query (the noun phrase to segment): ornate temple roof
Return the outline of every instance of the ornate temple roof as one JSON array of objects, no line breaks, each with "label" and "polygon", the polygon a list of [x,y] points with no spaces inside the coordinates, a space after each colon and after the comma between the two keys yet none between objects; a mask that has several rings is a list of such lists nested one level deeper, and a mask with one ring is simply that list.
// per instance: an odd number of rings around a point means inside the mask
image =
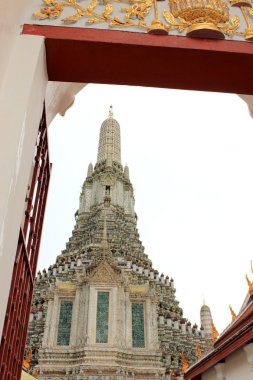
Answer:
[{"label": "ornate temple roof", "polygon": [[253,337],[253,292],[249,292],[247,295],[242,307],[239,313],[221,334],[214,344],[213,349],[205,355],[196,363],[191,366],[188,370],[185,376],[185,380],[198,380],[203,373],[217,364],[242,347],[246,344],[252,341]]}]

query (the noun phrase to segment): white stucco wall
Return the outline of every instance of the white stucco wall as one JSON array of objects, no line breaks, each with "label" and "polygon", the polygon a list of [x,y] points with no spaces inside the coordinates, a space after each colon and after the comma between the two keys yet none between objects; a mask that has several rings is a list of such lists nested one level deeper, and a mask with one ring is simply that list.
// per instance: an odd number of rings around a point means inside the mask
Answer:
[{"label": "white stucco wall", "polygon": [[15,0],[11,2],[8,2],[4,0],[0,0],[0,44],[1,48],[0,71],[0,91],[6,71],[8,70],[8,63],[10,59],[11,53],[12,53],[21,28],[20,26],[27,12],[27,10],[32,2],[32,0],[23,0],[21,1]]},{"label": "white stucco wall", "polygon": [[218,364],[207,371],[202,375],[201,380],[253,380],[253,343],[250,343],[226,358],[224,362]]},{"label": "white stucco wall", "polygon": [[40,120],[42,113],[47,83],[47,78],[44,41],[44,37],[24,36],[18,36],[10,54],[10,60],[1,84],[0,97],[0,118],[1,122],[0,137],[0,254],[0,335],[2,331],[11,278],[19,231],[24,211],[24,202],[31,170],[31,164],[33,159],[35,143]]},{"label": "white stucco wall", "polygon": [[43,107],[43,102],[46,96],[47,119],[49,123],[59,111],[62,115],[73,103],[75,95],[85,84],[48,83],[44,42],[44,38],[39,36],[20,35],[24,15],[31,2],[30,0],[8,2],[0,0],[0,42],[1,46],[0,67],[0,193],[0,337],[2,334],[2,330],[5,314],[20,225],[23,218],[24,202],[29,178],[31,171],[31,166],[36,138]]}]

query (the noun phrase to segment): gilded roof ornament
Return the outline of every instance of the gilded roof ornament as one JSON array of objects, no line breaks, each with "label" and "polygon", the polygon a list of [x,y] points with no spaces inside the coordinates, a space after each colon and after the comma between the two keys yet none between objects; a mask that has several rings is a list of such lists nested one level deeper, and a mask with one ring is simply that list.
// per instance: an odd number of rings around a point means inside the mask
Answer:
[{"label": "gilded roof ornament", "polygon": [[153,0],[154,7],[154,11],[155,17],[152,22],[151,25],[147,30],[148,30],[148,33],[153,34],[166,35],[168,34],[169,26],[164,24],[159,18],[158,8],[157,4],[157,0]]},{"label": "gilded roof ornament", "polygon": [[[250,0],[230,0],[230,6],[226,0],[197,0],[193,1],[187,0],[168,0],[167,6],[158,6],[157,0],[109,0],[101,2],[97,0],[84,0],[81,5],[77,0],[70,0],[65,2],[53,0],[43,0],[45,6],[38,11],[33,13],[34,17],[40,20],[59,18],[64,12],[65,7],[72,8],[74,12],[72,15],[62,18],[63,24],[72,24],[77,22],[82,18],[86,18],[86,24],[91,25],[99,23],[107,23],[109,28],[115,27],[124,29],[129,28],[136,28],[151,34],[166,35],[171,31],[175,30],[179,34],[186,31],[186,36],[193,37],[221,39],[235,35],[250,40],[253,36],[253,31],[249,18],[253,15]],[[230,19],[230,7],[239,7],[243,16],[245,32],[237,32],[240,26],[238,14]],[[122,3],[120,10],[115,4]],[[150,21],[150,15],[154,14],[154,18]]]},{"label": "gilded roof ornament", "polygon": [[214,343],[217,339],[219,334],[214,324],[213,320],[211,320],[211,324],[213,336],[213,341]]},{"label": "gilded roof ornament", "polygon": [[248,283],[249,292],[252,293],[253,293],[253,284],[249,279],[247,275],[247,273],[245,277],[246,277],[247,285]]},{"label": "gilded roof ornament", "polygon": [[189,367],[188,361],[186,357],[184,352],[181,353],[182,367],[182,373],[185,373],[186,371]]},{"label": "gilded roof ornament", "polygon": [[229,305],[230,313],[231,311],[232,321],[234,321],[235,320],[237,316],[231,306],[232,305]]},{"label": "gilded roof ornament", "polygon": [[201,351],[199,343],[197,343],[196,346],[196,348],[198,359],[201,359],[202,355],[202,351]]},{"label": "gilded roof ornament", "polygon": [[28,372],[30,369],[30,363],[32,355],[32,348],[30,348],[26,358],[23,361],[23,366]]}]

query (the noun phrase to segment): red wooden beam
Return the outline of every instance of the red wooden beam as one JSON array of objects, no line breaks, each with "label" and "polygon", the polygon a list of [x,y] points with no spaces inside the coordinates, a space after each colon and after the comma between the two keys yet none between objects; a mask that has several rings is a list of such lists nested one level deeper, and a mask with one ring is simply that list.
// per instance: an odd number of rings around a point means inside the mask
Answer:
[{"label": "red wooden beam", "polygon": [[253,43],[245,42],[190,38],[173,36],[164,36],[108,30],[100,30],[96,29],[24,25],[23,33],[28,34],[45,36],[46,51],[49,80],[56,81],[128,85],[208,91],[225,92],[243,94],[253,94]]}]

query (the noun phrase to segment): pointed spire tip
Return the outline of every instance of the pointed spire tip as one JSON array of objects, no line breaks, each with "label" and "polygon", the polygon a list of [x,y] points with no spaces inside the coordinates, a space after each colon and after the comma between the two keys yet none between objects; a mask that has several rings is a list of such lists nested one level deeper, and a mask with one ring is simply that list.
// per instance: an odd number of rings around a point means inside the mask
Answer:
[{"label": "pointed spire tip", "polygon": [[109,118],[113,118],[113,107],[114,106],[110,105],[109,112]]}]

